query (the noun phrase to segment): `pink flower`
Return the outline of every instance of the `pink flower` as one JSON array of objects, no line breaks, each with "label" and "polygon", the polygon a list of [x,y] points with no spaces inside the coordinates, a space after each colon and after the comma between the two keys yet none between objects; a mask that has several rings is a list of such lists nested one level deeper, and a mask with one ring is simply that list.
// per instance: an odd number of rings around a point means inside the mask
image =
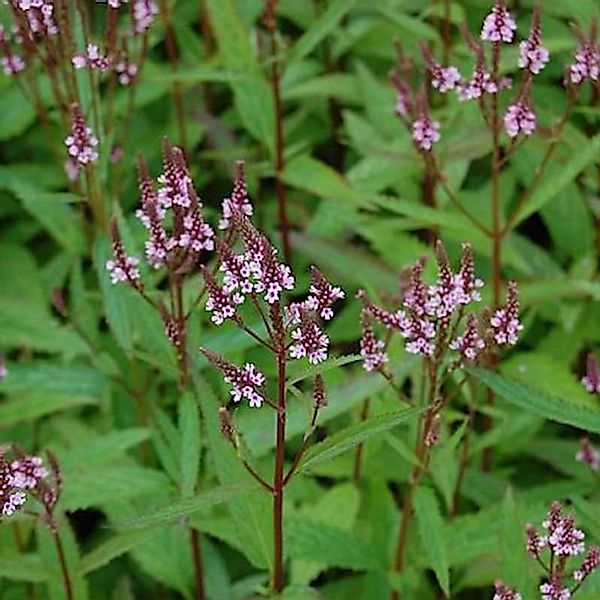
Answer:
[{"label": "pink flower", "polygon": [[462,355],[464,359],[471,361],[475,361],[480,353],[485,347],[485,340],[478,334],[477,320],[476,315],[472,314],[468,317],[466,329],[463,334],[450,343],[450,348],[457,351]]},{"label": "pink flower", "polygon": [[529,37],[525,40],[521,41],[519,45],[519,60],[518,64],[520,68],[525,69],[534,74],[539,74],[544,68],[548,62],[550,55],[548,50],[541,45],[541,29],[539,15],[538,11],[534,11],[533,21]]},{"label": "pink flower", "polygon": [[504,118],[504,122],[505,128],[509,136],[513,138],[517,137],[521,133],[527,136],[533,135],[536,128],[536,116],[532,109],[523,102],[518,102],[509,106]]},{"label": "pink flower", "polygon": [[593,471],[598,471],[600,468],[600,453],[596,450],[587,437],[581,439],[579,451],[576,454],[576,460],[588,466]]},{"label": "pink flower", "polygon": [[24,505],[27,499],[27,491],[35,489],[48,475],[48,471],[43,467],[41,458],[33,456],[20,456],[11,462],[6,459],[5,455],[6,449],[0,448],[0,521],[3,516],[11,516]]},{"label": "pink flower", "polygon": [[412,138],[418,148],[423,151],[427,152],[431,150],[434,143],[438,142],[442,138],[439,132],[440,126],[439,122],[433,120],[427,115],[423,115],[412,123]]},{"label": "pink flower", "polygon": [[3,68],[4,74],[11,76],[16,74],[21,71],[25,68],[25,64],[21,57],[15,54],[7,53],[2,57],[1,62]]},{"label": "pink flower", "polygon": [[209,350],[201,348],[201,351],[207,359],[211,361],[223,374],[225,382],[232,385],[231,395],[235,403],[239,402],[243,399],[247,400],[250,407],[261,407],[265,399],[265,394],[264,389],[266,378],[253,363],[245,363],[243,368],[238,367],[217,354]]},{"label": "pink flower", "polygon": [[117,74],[119,83],[124,86],[128,86],[134,81],[138,71],[138,68],[136,64],[132,62],[128,62],[123,59],[115,64],[115,71]]},{"label": "pink flower", "polygon": [[74,103],[71,107],[72,119],[72,126],[70,135],[64,141],[68,150],[69,156],[78,161],[82,166],[97,161],[98,155],[96,148],[98,144],[98,140],[86,123],[80,108],[78,104]]},{"label": "pink flower", "polygon": [[540,584],[541,600],[569,600],[571,597],[571,591],[567,588],[563,588],[561,583],[558,579],[557,581],[548,582],[541,585]]},{"label": "pink flower", "polygon": [[574,527],[574,520],[571,515],[563,516],[561,504],[554,501],[548,514],[547,518],[542,525],[548,534],[540,538],[540,547],[549,547],[554,554],[560,556],[574,556],[583,553],[585,547],[583,542],[585,535],[582,531]]},{"label": "pink flower", "polygon": [[24,489],[32,489],[36,487],[40,481],[48,476],[48,472],[46,468],[42,466],[42,458],[33,456],[26,456],[12,462],[11,467],[13,471],[12,480],[12,484],[16,487]]},{"label": "pink flower", "polygon": [[591,546],[580,568],[573,573],[574,579],[578,582],[584,581],[587,576],[597,569],[600,564],[600,547],[596,546]]},{"label": "pink flower", "polygon": [[480,98],[484,94],[494,94],[498,92],[499,88],[498,84],[494,82],[490,73],[486,71],[483,65],[478,64],[474,69],[470,81],[458,87],[459,100],[463,101]]},{"label": "pink flower", "polygon": [[498,345],[515,345],[518,340],[518,336],[523,327],[519,319],[519,311],[518,290],[516,282],[510,280],[508,283],[507,304],[502,308],[496,310],[490,321],[491,326],[494,339]]},{"label": "pink flower", "polygon": [[592,37],[588,40],[582,40],[574,55],[574,61],[569,68],[569,79],[572,84],[579,84],[588,81],[598,81],[600,70],[600,50]]},{"label": "pink flower", "polygon": [[134,34],[139,35],[148,31],[159,11],[157,5],[151,0],[134,0],[133,9],[133,19],[134,23],[133,28]]},{"label": "pink flower", "polygon": [[297,328],[292,331],[291,336],[293,342],[290,348],[290,356],[295,359],[307,357],[310,363],[314,365],[326,360],[329,343],[329,339],[316,322],[303,315]]},{"label": "pink flower", "polygon": [[109,69],[110,65],[110,61],[106,56],[102,56],[97,45],[92,44],[88,44],[85,53],[75,54],[72,59],[72,62],[76,69],[87,68],[103,72]]},{"label": "pink flower", "polygon": [[219,224],[219,229],[225,230],[230,228],[232,224],[232,220],[235,214],[239,213],[248,217],[253,214],[253,208],[248,196],[247,185],[245,175],[245,166],[243,161],[238,161],[236,165],[236,177],[231,195],[222,201],[222,215]]},{"label": "pink flower", "polygon": [[237,306],[243,303],[244,297],[238,292],[228,293],[219,286],[211,272],[203,266],[202,271],[205,280],[207,291],[207,300],[204,308],[209,312],[212,312],[211,321],[216,325],[220,325],[227,319],[234,318],[237,310]]},{"label": "pink flower", "polygon": [[510,43],[513,41],[514,33],[517,27],[515,22],[510,13],[505,6],[503,2],[497,2],[484,21],[481,34],[481,39],[485,41]]},{"label": "pink flower", "polygon": [[461,78],[460,73],[456,67],[452,66],[443,66],[436,62],[427,46],[423,45],[422,50],[427,68],[431,77],[431,85],[440,92],[445,93],[454,89]]},{"label": "pink flower", "polygon": [[501,581],[495,581],[495,592],[493,600],[522,600],[522,596],[515,590],[508,587]]},{"label": "pink flower", "polygon": [[362,334],[360,342],[360,353],[363,360],[363,368],[369,372],[379,370],[384,364],[388,362],[388,358],[385,349],[385,343],[381,340],[376,339],[370,321],[370,316],[367,309],[363,308],[361,315],[362,329]]},{"label": "pink flower", "polygon": [[587,359],[587,372],[581,381],[586,390],[591,393],[600,393],[600,373],[595,355],[591,354],[588,354]]},{"label": "pink flower", "polygon": [[334,315],[332,307],[335,302],[345,297],[343,290],[339,287],[331,285],[317,267],[311,266],[310,272],[312,283],[310,289],[310,295],[303,304],[304,308],[315,312],[321,318],[325,320],[330,320]]},{"label": "pink flower", "polygon": [[192,202],[192,188],[193,184],[187,168],[183,154],[179,148],[172,146],[165,140],[163,151],[163,174],[158,177],[158,182],[161,186],[158,191],[158,198],[163,209],[175,207],[188,208]]}]

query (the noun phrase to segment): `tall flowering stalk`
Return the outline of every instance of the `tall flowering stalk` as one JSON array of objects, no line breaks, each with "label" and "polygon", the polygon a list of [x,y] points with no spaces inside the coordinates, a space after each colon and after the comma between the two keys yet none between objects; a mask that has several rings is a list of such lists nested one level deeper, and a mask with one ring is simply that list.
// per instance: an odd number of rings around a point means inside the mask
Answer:
[{"label": "tall flowering stalk", "polygon": [[[407,352],[421,357],[426,385],[415,448],[417,465],[413,467],[403,497],[402,515],[393,568],[399,572],[403,570],[409,527],[412,517],[413,492],[427,471],[432,448],[439,442],[444,408],[449,404],[466,379],[453,390],[446,389],[452,374],[463,369],[465,365],[485,363],[499,347],[515,345],[521,328],[516,282],[509,284],[506,304],[491,314],[487,311],[473,312],[472,308],[481,300],[480,292],[483,282],[476,277],[472,252],[468,245],[464,244],[459,270],[453,272],[442,244],[437,242],[437,281],[430,285],[423,280],[424,260],[417,261],[411,269],[408,283],[403,290],[401,306],[391,310],[378,306],[362,291],[358,294],[363,304],[362,315],[363,333],[360,346],[365,370],[380,373],[389,381],[402,400],[406,400],[387,366],[389,362],[386,350],[392,335],[397,334],[403,339]],[[377,339],[374,330],[374,324],[388,332],[384,339]],[[398,592],[393,591],[392,600],[400,598]]]},{"label": "tall flowering stalk", "polygon": [[[215,274],[205,266],[203,270],[207,292],[206,310],[210,313],[212,322],[218,327],[228,321],[245,332],[268,351],[276,365],[276,380],[269,383],[258,366],[247,362],[241,368],[207,348],[201,348],[202,353],[222,374],[224,380],[231,388],[231,400],[234,405],[246,401],[251,408],[274,409],[277,415],[275,463],[271,482],[264,479],[243,456],[237,433],[228,409],[225,405],[220,410],[221,432],[238,452],[245,468],[272,497],[273,546],[274,550],[272,581],[272,589],[279,593],[284,586],[283,541],[284,499],[285,488],[295,473],[315,427],[319,411],[326,403],[325,389],[322,379],[317,375],[314,384],[313,414],[302,444],[286,472],[285,465],[285,442],[288,405],[287,388],[287,368],[290,361],[305,360],[314,365],[327,359],[330,341],[322,326],[333,317],[333,305],[345,295],[339,287],[331,285],[316,267],[311,268],[311,285],[307,298],[302,301],[286,301],[286,296],[295,290],[296,280],[289,266],[279,261],[277,251],[266,237],[253,226],[248,217],[245,202],[230,202],[223,206],[228,209],[225,219],[231,235],[217,244],[218,268]],[[241,311],[242,305],[250,305],[262,323],[262,331],[258,331],[249,326]]]}]

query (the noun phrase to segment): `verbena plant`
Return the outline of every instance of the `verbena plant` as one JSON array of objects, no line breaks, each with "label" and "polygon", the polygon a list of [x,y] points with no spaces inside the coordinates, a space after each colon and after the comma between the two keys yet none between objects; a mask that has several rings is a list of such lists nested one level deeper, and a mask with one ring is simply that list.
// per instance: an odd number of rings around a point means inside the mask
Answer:
[{"label": "verbena plant", "polygon": [[106,0],[9,0],[0,8],[2,200],[0,271],[0,597],[5,598],[185,598],[388,599],[469,598],[567,600],[600,598],[599,454],[594,437],[600,432],[598,333],[600,56],[597,39],[598,8],[594,2],[410,2],[354,0]]}]

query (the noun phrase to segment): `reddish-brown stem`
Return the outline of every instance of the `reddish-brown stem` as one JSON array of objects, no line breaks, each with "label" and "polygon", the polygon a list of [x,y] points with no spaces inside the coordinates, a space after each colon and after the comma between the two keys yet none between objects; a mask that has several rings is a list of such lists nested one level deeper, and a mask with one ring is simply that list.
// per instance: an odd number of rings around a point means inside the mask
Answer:
[{"label": "reddish-brown stem", "polygon": [[196,600],[204,600],[205,596],[204,589],[204,582],[202,562],[201,549],[199,536],[199,532],[195,528],[190,528],[190,540],[195,579],[195,596]]},{"label": "reddish-brown stem", "polygon": [[277,355],[278,389],[278,410],[277,419],[276,450],[273,485],[273,548],[274,552],[272,588],[275,593],[281,592],[284,586],[283,559],[283,509],[285,442],[286,414],[286,354],[282,343],[280,343]]},{"label": "reddish-brown stem", "polygon": [[290,263],[289,223],[287,213],[287,194],[285,185],[282,179],[282,175],[285,168],[285,160],[284,151],[285,147],[283,125],[283,114],[280,87],[281,78],[277,42],[276,14],[272,14],[269,23],[270,46],[271,52],[271,84],[274,108],[275,126],[275,139],[274,160],[275,182],[278,205],[278,214],[283,254],[285,262]]},{"label": "reddish-brown stem", "polygon": [[[172,24],[170,12],[167,0],[161,0],[160,7],[161,16],[165,27],[165,37],[167,53],[171,66],[171,70],[175,74],[178,68],[178,53],[175,34]],[[183,92],[180,81],[174,80],[172,86],[172,93],[177,122],[179,133],[179,144],[183,152],[187,157],[187,133],[185,119]]]},{"label": "reddish-brown stem", "polygon": [[51,525],[50,526],[53,536],[61,570],[62,577],[66,600],[73,600],[73,592],[71,580],[64,552],[62,541],[59,533],[58,528],[51,515],[49,515]]},{"label": "reddish-brown stem", "polygon": [[242,463],[246,469],[249,474],[264,488],[271,493],[273,493],[273,487],[260,476],[256,471],[248,462],[246,459],[242,458]]},{"label": "reddish-brown stem", "polygon": [[[353,471],[353,481],[355,485],[359,485],[361,477],[362,461],[363,447],[362,443],[356,447]],[[360,416],[360,420],[364,421],[368,418],[369,412],[369,399],[367,398],[363,403]]]},{"label": "reddish-brown stem", "polygon": [[288,484],[300,464],[301,459],[309,444],[311,436],[315,428],[319,409],[318,405],[315,404],[312,414],[311,420],[308,431],[304,435],[301,445],[294,458],[292,464],[284,478],[283,484],[284,486]]}]

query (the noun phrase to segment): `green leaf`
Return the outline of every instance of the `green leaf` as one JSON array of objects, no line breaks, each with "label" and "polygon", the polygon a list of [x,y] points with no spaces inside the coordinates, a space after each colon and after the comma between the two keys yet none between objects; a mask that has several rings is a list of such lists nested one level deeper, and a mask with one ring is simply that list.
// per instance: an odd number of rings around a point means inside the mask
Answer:
[{"label": "green leaf", "polygon": [[180,458],[181,480],[181,494],[184,499],[193,496],[197,481],[200,464],[200,426],[198,406],[195,397],[190,393],[185,393],[180,400],[179,413],[179,424],[181,444]]},{"label": "green leaf", "polygon": [[421,537],[423,548],[427,556],[428,562],[435,574],[439,584],[446,596],[450,598],[449,583],[449,563],[448,563],[444,520],[441,515],[438,502],[434,492],[430,487],[420,486],[414,491],[414,504],[418,530]]},{"label": "green leaf", "polygon": [[579,147],[572,153],[570,158],[565,165],[548,171],[542,179],[531,196],[524,204],[517,214],[513,224],[513,228],[529,216],[539,210],[569,186],[581,172],[596,161],[600,153],[600,133],[589,140],[583,147]]},{"label": "green leaf", "polygon": [[0,580],[3,578],[16,581],[24,581],[34,583],[46,581],[49,575],[39,555],[35,554],[13,554],[12,556],[0,556]]},{"label": "green leaf", "polygon": [[157,509],[146,515],[141,516],[132,520],[119,523],[115,526],[118,530],[145,529],[161,526],[184,517],[188,517],[204,511],[213,506],[227,502],[234,498],[256,488],[254,485],[249,483],[220,486],[193,497],[169,502],[165,507]]},{"label": "green leaf", "polygon": [[154,469],[140,467],[108,466],[79,470],[75,467],[66,472],[63,494],[61,500],[65,508],[70,511],[88,508],[131,498],[168,492],[170,488],[168,481],[164,474]]},{"label": "green leaf", "polygon": [[41,395],[27,395],[17,398],[12,398],[0,404],[0,426],[8,426],[20,422],[34,420],[56,412],[67,410],[72,408],[94,403],[93,400],[87,397],[83,397],[48,394],[44,393]]},{"label": "green leaf", "polygon": [[0,93],[0,113],[2,117],[0,120],[0,141],[7,140],[23,133],[35,120],[35,110],[31,103],[26,100],[21,89],[16,84],[6,89],[2,89]]},{"label": "green leaf", "polygon": [[288,163],[282,177],[286,183],[320,197],[339,202],[341,206],[347,205],[357,207],[363,207],[369,204],[368,199],[362,194],[353,189],[343,176],[326,164],[308,155],[304,154],[295,158]]},{"label": "green leaf", "polygon": [[246,81],[235,81],[231,84],[234,94],[236,109],[246,129],[272,153],[274,148],[274,111],[271,90],[254,55],[254,50],[249,40],[249,35],[232,0],[207,0],[207,6],[221,56],[227,70],[234,76],[243,76],[250,79]]},{"label": "green leaf", "polygon": [[379,12],[404,31],[412,34],[418,39],[423,39],[433,41],[437,41],[439,36],[438,35],[434,28],[426,24],[424,20],[409,15],[399,10],[393,10],[385,8],[379,8]]},{"label": "green leaf", "polygon": [[310,366],[301,370],[296,373],[291,368],[288,380],[288,387],[309,378],[314,378],[317,374],[321,374],[330,370],[338,368],[347,364],[351,364],[363,360],[359,355],[348,355],[345,356],[330,358],[317,365]]},{"label": "green leaf", "polygon": [[315,466],[330,460],[374,436],[389,430],[417,414],[417,410],[412,407],[395,412],[378,415],[360,423],[351,426],[330,436],[326,440],[311,447],[304,455],[299,466],[299,470],[306,471]]},{"label": "green leaf", "polygon": [[529,412],[557,422],[574,426],[584,430],[600,433],[600,408],[584,404],[580,404],[568,399],[553,395],[490,371],[478,368],[468,369],[474,376],[507,401]]},{"label": "green leaf", "polygon": [[342,18],[354,8],[357,0],[334,0],[327,5],[327,9],[312,23],[310,27],[298,40],[295,44],[290,54],[289,62],[300,60],[311,52],[329,34],[336,29]]},{"label": "green leaf", "polygon": [[114,559],[128,552],[137,545],[146,541],[157,532],[149,530],[134,531],[129,531],[115,535],[100,544],[82,558],[80,567],[82,574],[87,574],[96,570],[104,566]]},{"label": "green leaf", "polygon": [[295,559],[302,559],[318,561],[332,567],[360,570],[375,570],[383,568],[376,559],[369,544],[356,536],[330,525],[297,519],[290,519],[286,524],[285,532],[290,554]]}]

